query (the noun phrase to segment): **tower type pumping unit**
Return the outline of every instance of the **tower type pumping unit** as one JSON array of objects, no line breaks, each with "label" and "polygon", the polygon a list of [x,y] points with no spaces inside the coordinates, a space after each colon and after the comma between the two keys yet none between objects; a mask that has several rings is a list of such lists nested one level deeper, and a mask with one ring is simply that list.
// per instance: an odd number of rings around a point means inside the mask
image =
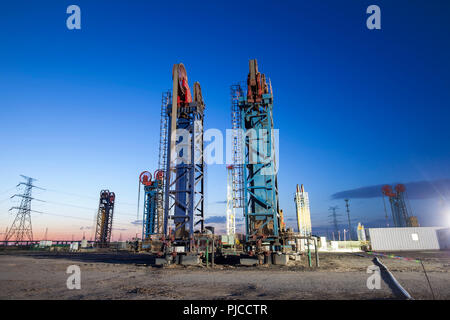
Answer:
[{"label": "tower type pumping unit", "polygon": [[196,82],[194,86],[193,98],[189,87],[187,75],[184,64],[174,64],[172,75],[173,81],[172,99],[168,103],[166,108],[168,121],[166,151],[166,168],[164,172],[164,219],[163,232],[165,237],[170,239],[172,247],[176,247],[177,252],[194,252],[194,234],[201,234],[205,232],[204,219],[204,184],[205,168],[203,154],[203,135],[204,111],[205,107],[202,96],[200,84]]},{"label": "tower type pumping unit", "polygon": [[115,193],[108,190],[102,190],[100,193],[99,207],[97,217],[95,239],[96,245],[99,247],[108,247],[111,239],[113,218],[114,211],[115,197]]},{"label": "tower type pumping unit", "polygon": [[394,227],[418,227],[417,217],[410,215],[406,205],[405,198],[406,187],[402,184],[397,184],[394,191],[390,185],[386,185],[382,187],[382,193],[389,198],[389,202],[390,202]]},{"label": "tower type pumping unit", "polygon": [[154,179],[152,182],[152,176],[150,172],[146,171],[142,172],[139,178],[140,184],[144,185],[144,190],[145,194],[144,199],[143,228],[142,240],[151,239],[152,234],[161,236],[163,233],[163,214],[164,214],[162,205],[163,191],[163,183],[164,173],[158,169],[154,174]]},{"label": "tower type pumping unit", "polygon": [[212,232],[208,234],[204,222],[204,199],[205,188],[204,184],[205,168],[203,153],[203,132],[205,103],[204,105],[200,84],[195,82],[192,95],[189,87],[187,73],[184,65],[180,63],[173,66],[172,73],[173,87],[172,91],[164,92],[162,97],[158,170],[154,172],[154,181],[149,171],[142,172],[139,179],[139,186],[144,185],[145,194],[143,220],[143,249],[157,254],[162,263],[198,263],[203,253],[208,260],[208,248],[212,247]]},{"label": "tower type pumping unit", "polygon": [[273,93],[266,81],[265,75],[258,72],[257,60],[250,60],[246,95],[241,85],[232,85],[232,126],[236,131],[240,130],[241,134],[234,134],[233,161],[242,163],[234,163],[235,168],[233,176],[235,183],[234,191],[238,201],[242,191],[242,204],[245,222],[247,250],[253,250],[255,245],[259,247],[263,244],[274,245],[273,250],[280,246],[280,236],[281,228],[278,195],[274,137],[273,112]]}]

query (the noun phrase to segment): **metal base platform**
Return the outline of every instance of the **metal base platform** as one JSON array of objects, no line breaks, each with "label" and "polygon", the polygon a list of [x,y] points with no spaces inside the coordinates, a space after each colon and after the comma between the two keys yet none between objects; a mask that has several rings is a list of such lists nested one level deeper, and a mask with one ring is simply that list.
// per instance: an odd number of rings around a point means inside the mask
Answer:
[{"label": "metal base platform", "polygon": [[240,260],[240,264],[243,265],[252,266],[257,265],[259,264],[259,260],[256,258],[241,258]]},{"label": "metal base platform", "polygon": [[202,264],[199,256],[197,255],[180,255],[178,261],[179,259],[179,264],[187,266],[196,265]]}]

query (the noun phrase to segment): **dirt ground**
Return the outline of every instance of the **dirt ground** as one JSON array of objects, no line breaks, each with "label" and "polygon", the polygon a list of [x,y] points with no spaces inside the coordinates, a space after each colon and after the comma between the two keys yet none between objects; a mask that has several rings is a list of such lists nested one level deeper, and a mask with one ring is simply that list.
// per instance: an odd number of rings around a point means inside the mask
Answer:
[{"label": "dirt ground", "polygon": [[[187,267],[182,266],[158,267],[152,265],[152,256],[145,254],[115,253],[68,253],[20,251],[0,251],[0,299],[216,299],[345,299],[397,299],[401,298],[385,278],[381,282],[381,289],[367,289],[368,266],[372,265],[374,256],[363,253],[320,253],[320,268],[309,268],[306,264],[306,259],[296,263],[292,262],[287,266],[265,266],[251,267],[236,265],[216,265],[214,269],[203,266]],[[427,252],[395,253],[401,256],[422,259],[436,299],[450,299],[450,252]],[[431,291],[420,263],[381,257],[382,261],[414,299],[432,299]],[[69,265],[79,265],[81,272],[81,290],[69,290],[65,284],[69,275],[65,272]]]}]

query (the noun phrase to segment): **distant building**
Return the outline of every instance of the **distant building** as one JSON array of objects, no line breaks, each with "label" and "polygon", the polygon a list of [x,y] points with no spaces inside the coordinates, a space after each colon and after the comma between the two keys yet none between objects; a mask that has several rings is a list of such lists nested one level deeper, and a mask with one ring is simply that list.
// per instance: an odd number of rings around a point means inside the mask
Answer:
[{"label": "distant building", "polygon": [[450,228],[438,227],[401,227],[397,228],[368,228],[372,251],[408,251],[435,250],[446,249],[448,245],[448,239],[445,239],[445,232],[447,235]]},{"label": "distant building", "polygon": [[295,195],[295,199],[297,214],[298,232],[303,236],[310,236],[312,232],[309,199],[308,192],[305,192],[302,184],[300,189],[298,184],[297,186],[297,190]]}]

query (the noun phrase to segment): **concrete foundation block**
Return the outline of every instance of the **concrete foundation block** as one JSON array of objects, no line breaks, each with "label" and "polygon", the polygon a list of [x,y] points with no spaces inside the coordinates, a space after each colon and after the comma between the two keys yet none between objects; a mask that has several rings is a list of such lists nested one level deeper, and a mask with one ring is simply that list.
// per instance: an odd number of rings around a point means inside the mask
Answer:
[{"label": "concrete foundation block", "polygon": [[259,262],[257,258],[241,258],[240,260],[240,264],[243,265],[251,266],[256,265],[258,265]]},{"label": "concrete foundation block", "polygon": [[287,265],[289,260],[289,256],[285,254],[277,255],[279,254],[274,254],[273,257],[273,263],[276,265]]},{"label": "concrete foundation block", "polygon": [[199,256],[195,255],[181,255],[180,258],[180,264],[185,265],[199,265],[200,263],[200,261]]},{"label": "concrete foundation block", "polygon": [[165,265],[169,264],[169,261],[165,258],[155,258],[155,265]]},{"label": "concrete foundation block", "polygon": [[301,261],[301,256],[299,255],[292,254],[290,255],[289,256],[289,260],[297,261]]}]

